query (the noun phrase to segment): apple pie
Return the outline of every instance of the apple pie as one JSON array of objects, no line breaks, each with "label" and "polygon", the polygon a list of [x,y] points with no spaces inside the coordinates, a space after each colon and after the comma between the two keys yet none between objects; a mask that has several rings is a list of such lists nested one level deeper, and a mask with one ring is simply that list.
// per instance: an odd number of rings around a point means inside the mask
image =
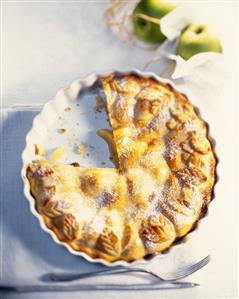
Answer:
[{"label": "apple pie", "polygon": [[100,78],[105,95],[106,106],[112,131],[101,130],[100,135],[108,142],[114,157],[116,168],[88,168],[82,167],[75,163],[67,165],[45,159],[36,159],[27,166],[27,176],[32,194],[35,199],[37,212],[43,217],[46,224],[56,235],[59,240],[68,244],[76,251],[84,252],[93,258],[100,258],[112,262],[118,260],[130,261],[139,259],[151,254],[163,252],[194,228],[199,219],[203,216],[211,200],[215,178],[216,159],[208,135],[207,126],[201,119],[188,99],[169,85],[155,79],[131,74],[130,75],[114,73]]}]

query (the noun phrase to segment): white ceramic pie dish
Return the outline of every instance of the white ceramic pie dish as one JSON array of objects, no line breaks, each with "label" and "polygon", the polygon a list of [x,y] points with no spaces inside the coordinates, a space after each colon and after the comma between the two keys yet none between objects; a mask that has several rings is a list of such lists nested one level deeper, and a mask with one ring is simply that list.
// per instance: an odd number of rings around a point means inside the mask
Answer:
[{"label": "white ceramic pie dish", "polygon": [[[106,143],[96,135],[96,130],[109,127],[106,112],[103,111],[99,113],[94,112],[94,107],[96,103],[94,87],[92,92],[92,90],[100,76],[112,73],[108,72],[103,74],[98,74],[94,73],[88,76],[83,80],[75,80],[68,86],[58,91],[55,97],[45,104],[41,112],[34,118],[33,125],[26,137],[26,146],[22,154],[22,158],[23,166],[21,171],[21,175],[24,183],[24,193],[29,202],[31,212],[38,218],[41,228],[50,234],[56,243],[64,246],[73,254],[83,257],[90,262],[97,263],[101,263],[107,266],[131,266],[151,260],[155,257],[165,257],[168,251],[164,253],[152,255],[149,259],[143,259],[131,262],[122,261],[118,261],[111,263],[99,258],[94,259],[82,252],[73,250],[67,243],[59,241],[53,231],[48,228],[44,222],[42,216],[35,210],[35,200],[31,194],[29,182],[26,177],[26,167],[28,163],[35,159],[35,155],[34,144],[41,144],[49,154],[56,147],[67,147],[67,154],[65,159],[60,162],[67,163],[78,162],[82,165],[89,167],[115,167],[109,159],[109,153]],[[143,72],[135,69],[127,71],[113,71],[126,74],[133,73],[140,76],[151,77],[169,84],[175,89],[180,91],[172,81],[159,77],[155,74],[150,72]],[[80,156],[76,154],[76,146],[83,143],[86,144],[86,155]],[[192,232],[174,245],[170,249],[174,247],[184,246],[186,240],[190,239],[191,233],[198,231],[196,227]],[[207,217],[204,216],[200,221],[200,227],[204,223]],[[61,128],[68,129],[64,135],[59,132]],[[211,143],[215,148],[215,141],[209,136]],[[67,107],[72,107],[71,111],[67,113]],[[198,108],[195,108],[200,115]],[[212,205],[209,206],[211,211]]]}]

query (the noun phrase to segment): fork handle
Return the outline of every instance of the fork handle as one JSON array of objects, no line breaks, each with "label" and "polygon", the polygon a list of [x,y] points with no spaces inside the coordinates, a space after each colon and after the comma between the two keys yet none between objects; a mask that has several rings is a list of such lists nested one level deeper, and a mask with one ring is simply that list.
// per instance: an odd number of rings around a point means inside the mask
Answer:
[{"label": "fork handle", "polygon": [[62,282],[73,281],[85,278],[89,278],[89,277],[105,275],[115,274],[126,273],[141,272],[149,274],[154,276],[158,278],[159,280],[159,277],[151,272],[144,269],[138,268],[132,268],[118,267],[114,267],[116,268],[102,270],[85,273],[50,273],[50,279],[53,281],[58,282]]},{"label": "fork handle", "polygon": [[117,290],[119,291],[126,290],[130,291],[149,290],[159,290],[176,289],[189,288],[193,288],[198,286],[198,284],[190,282],[169,282],[171,283],[147,284],[138,284],[130,285],[124,284],[118,285],[120,284],[110,285],[111,284],[103,285],[64,285],[60,284],[54,285],[35,285],[13,286],[0,286],[0,292],[16,292],[20,293],[33,292],[62,292],[85,291],[98,291],[102,290],[107,291]]}]

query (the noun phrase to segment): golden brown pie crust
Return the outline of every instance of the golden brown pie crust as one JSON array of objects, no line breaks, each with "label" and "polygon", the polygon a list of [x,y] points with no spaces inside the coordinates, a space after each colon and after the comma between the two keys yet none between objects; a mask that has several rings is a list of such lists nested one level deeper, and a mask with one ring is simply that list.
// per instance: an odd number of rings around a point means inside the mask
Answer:
[{"label": "golden brown pie crust", "polygon": [[118,169],[90,169],[81,167],[77,165],[64,165],[43,159],[34,161],[28,165],[27,174],[33,196],[36,200],[36,209],[42,216],[47,226],[54,231],[58,238],[71,246],[74,250],[84,252],[94,258],[100,258],[110,261],[122,260],[131,261],[166,250],[178,239],[186,235],[195,225],[207,208],[211,200],[215,178],[216,159],[208,135],[207,125],[201,119],[188,99],[169,85],[150,78],[140,77],[136,75],[125,75],[113,74],[101,78],[106,97],[106,103],[113,135],[119,165]]}]

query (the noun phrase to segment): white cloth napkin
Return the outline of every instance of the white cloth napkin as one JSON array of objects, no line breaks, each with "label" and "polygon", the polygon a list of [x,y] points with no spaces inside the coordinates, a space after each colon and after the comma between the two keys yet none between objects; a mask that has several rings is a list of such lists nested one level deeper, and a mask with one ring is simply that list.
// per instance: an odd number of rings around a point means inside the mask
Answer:
[{"label": "white cloth napkin", "polygon": [[223,88],[226,81],[228,81],[230,76],[225,55],[223,53],[207,52],[197,54],[193,56],[187,61],[177,54],[177,47],[178,39],[183,29],[188,25],[192,23],[203,23],[212,25],[213,30],[220,40],[223,48],[227,45],[227,41],[225,38],[225,30],[222,29],[216,20],[212,20],[212,16],[205,12],[205,6],[193,3],[182,4],[180,2],[177,7],[171,12],[162,18],[160,24],[162,31],[167,38],[167,40],[155,50],[153,52],[151,65],[149,69],[153,69],[158,73],[157,69],[158,67],[157,60],[167,59],[168,63],[168,67],[170,73],[169,77],[175,80],[183,80],[183,85],[187,87],[186,91],[199,98],[204,96],[205,94],[210,98],[215,98]]},{"label": "white cloth napkin", "polygon": [[183,29],[188,25],[192,23],[209,23],[215,33],[221,41],[223,46],[223,37],[216,23],[212,23],[212,20],[207,18],[206,14],[202,11],[202,7],[189,3],[180,5],[170,13],[161,19],[161,29],[168,40],[157,50],[169,59],[175,61],[175,68],[171,76],[175,79],[183,78],[189,89],[194,92],[196,88],[196,94],[200,96],[199,92],[203,90],[203,93],[209,95],[214,95],[215,90],[221,89],[223,84],[228,78],[228,73],[226,70],[226,63],[224,55],[222,53],[208,52],[200,53],[193,56],[188,60],[186,62],[181,56],[177,55],[176,51],[178,39]]},{"label": "white cloth napkin", "polygon": [[[64,248],[56,244],[48,234],[41,229],[37,219],[30,212],[28,201],[24,198],[23,191],[23,184],[20,177],[21,163],[21,154],[25,146],[25,139],[26,133],[30,130],[34,116],[38,113],[37,108],[35,111],[28,107],[23,107],[16,109],[6,109],[1,112],[1,124],[0,128],[1,148],[1,183],[0,188],[1,196],[0,200],[1,214],[0,220],[1,238],[1,262],[0,260],[1,270],[0,285],[11,286],[32,285],[44,284],[47,283],[47,273],[54,272],[70,272],[80,273],[102,269],[104,265],[89,263],[82,258],[71,254]],[[147,267],[152,270],[166,272],[188,264],[207,255],[209,251],[207,240],[205,237],[204,247],[200,246],[200,239],[195,238],[198,234],[190,236],[190,242],[187,242],[184,247],[173,248],[167,255],[159,257],[148,263]],[[120,277],[118,276],[112,276],[105,278],[101,277],[88,279],[87,283],[97,284],[108,283],[118,283],[127,284],[145,281],[145,277],[138,277],[126,275]],[[26,294],[22,294],[20,298],[37,298]],[[196,294],[197,290],[192,288],[191,294]],[[79,292],[84,297],[88,292]],[[167,291],[159,291],[163,293],[167,298]],[[40,294],[45,298],[50,298],[48,295]],[[64,298],[62,293],[59,293],[59,298]],[[134,297],[133,291],[128,297]],[[204,235],[204,233],[202,224],[201,231]],[[121,294],[116,292],[114,296]],[[5,298],[16,298],[14,297],[2,297]]]}]

